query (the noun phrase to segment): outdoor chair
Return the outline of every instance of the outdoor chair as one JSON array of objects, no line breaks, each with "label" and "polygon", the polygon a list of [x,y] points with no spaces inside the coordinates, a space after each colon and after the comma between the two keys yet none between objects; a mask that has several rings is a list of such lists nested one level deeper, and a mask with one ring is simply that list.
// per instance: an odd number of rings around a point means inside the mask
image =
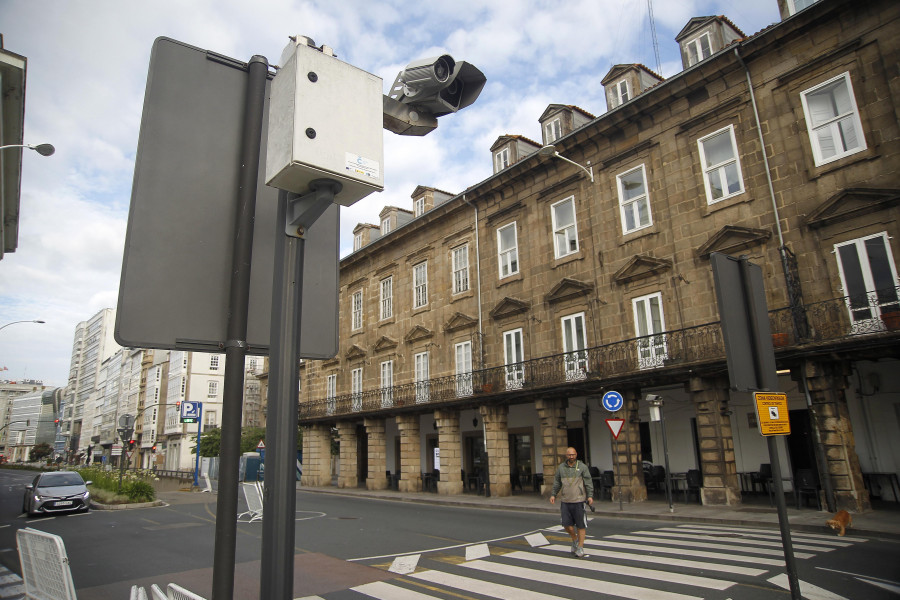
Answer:
[{"label": "outdoor chair", "polygon": [[590,466],[589,469],[593,485],[593,495],[594,499],[600,499],[600,489],[602,482],[602,477],[598,467],[594,466]]},{"label": "outdoor chair", "polygon": [[698,504],[701,500],[702,474],[698,469],[692,469],[687,471],[685,478],[684,501],[686,504],[689,494],[696,493]]},{"label": "outdoor chair", "polygon": [[773,504],[773,487],[774,483],[771,465],[770,463],[762,463],[760,467],[759,471],[755,473],[751,473],[751,485],[754,491],[756,490],[756,486],[759,485],[761,490],[767,492],[770,500],[770,504]]},{"label": "outdoor chair", "polygon": [[16,532],[16,536],[21,566],[26,598],[45,600],[77,600],[68,559],[62,537],[29,528],[25,528]]},{"label": "outdoor chair", "polygon": [[611,502],[612,500],[612,490],[615,486],[615,476],[613,470],[607,470],[602,473],[601,480],[599,488],[598,499],[602,499],[604,493],[608,494]]},{"label": "outdoor chair", "polygon": [[804,496],[813,497],[816,501],[817,509],[821,511],[821,503],[819,493],[819,487],[816,473],[811,469],[799,469],[796,473],[794,484],[797,503],[797,508],[800,509],[801,501],[805,507]]},{"label": "outdoor chair", "polygon": [[242,517],[249,517],[248,523],[263,519],[263,503],[261,489],[257,483],[253,482],[248,483],[244,482],[241,487],[247,506],[248,510],[241,513],[237,516],[238,521],[241,521]]}]

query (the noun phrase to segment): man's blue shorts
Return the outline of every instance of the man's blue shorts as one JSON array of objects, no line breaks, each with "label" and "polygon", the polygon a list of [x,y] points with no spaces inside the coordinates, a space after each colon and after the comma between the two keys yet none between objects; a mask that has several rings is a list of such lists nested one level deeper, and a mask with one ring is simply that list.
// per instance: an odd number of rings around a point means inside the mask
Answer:
[{"label": "man's blue shorts", "polygon": [[587,525],[584,506],[584,502],[572,503],[562,502],[560,507],[561,513],[561,523],[563,527],[573,526],[577,529],[586,529]]}]

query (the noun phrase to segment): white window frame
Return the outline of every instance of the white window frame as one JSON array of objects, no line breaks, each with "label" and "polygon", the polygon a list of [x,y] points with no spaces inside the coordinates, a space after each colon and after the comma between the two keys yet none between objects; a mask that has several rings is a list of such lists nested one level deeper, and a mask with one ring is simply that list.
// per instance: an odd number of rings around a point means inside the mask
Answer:
[{"label": "white window frame", "polygon": [[380,320],[384,320],[393,317],[392,296],[392,275],[381,280],[379,285],[380,291]]},{"label": "white window frame", "polygon": [[[821,166],[859,152],[865,150],[867,146],[849,72],[844,72],[800,93],[800,95],[814,160],[816,166]],[[826,119],[820,123],[814,123],[813,116],[809,104],[809,96],[826,87],[837,87],[841,81],[845,84],[850,106],[848,110]],[[821,143],[821,133],[829,133],[835,146],[833,154],[825,156]],[[844,136],[847,131],[846,127],[852,128],[856,136],[857,146],[848,147]],[[838,152],[837,148],[839,143],[842,147]]]},{"label": "white window frame", "polygon": [[789,15],[793,15],[802,10],[818,2],[820,0],[806,0],[804,4],[801,8],[797,8],[797,0],[787,0],[787,4]]},{"label": "white window frame", "polygon": [[[499,228],[497,232],[499,275],[500,279],[514,275],[519,272],[518,259],[517,236],[517,225],[515,221],[509,224]],[[513,238],[512,246],[504,249],[503,242],[503,232],[512,228]]]},{"label": "white window frame", "polygon": [[495,173],[500,171],[508,167],[510,163],[510,156],[509,147],[505,147],[495,153]]},{"label": "white window frame", "polygon": [[522,389],[524,382],[524,356],[523,331],[520,327],[503,333],[505,376],[506,390],[513,390]]},{"label": "white window frame", "polygon": [[425,197],[423,196],[418,198],[414,199],[414,216],[417,217],[422,215],[425,211]]},{"label": "white window frame", "polygon": [[362,328],[363,324],[363,290],[356,290],[351,296],[351,330],[358,330]]},{"label": "white window frame", "polygon": [[413,308],[416,309],[424,307],[428,304],[427,264],[427,260],[413,266]]},{"label": "white window frame", "polygon": [[631,87],[627,79],[623,79],[613,84],[612,88],[613,108],[620,106],[631,99]]},{"label": "white window frame", "polygon": [[551,144],[562,136],[561,125],[561,119],[557,117],[545,124],[544,128],[545,130],[545,136],[546,144]]},{"label": "white window frame", "polygon": [[337,374],[329,374],[326,378],[326,413],[330,415],[334,414],[336,407],[336,398]]},{"label": "white window frame", "polygon": [[565,356],[565,377],[567,381],[579,380],[586,378],[588,370],[585,312],[574,313],[561,318],[562,345]]},{"label": "white window frame", "polygon": [[[708,31],[699,35],[695,38],[685,43],[687,58],[688,56],[688,67],[692,66],[708,58],[713,55],[711,35]],[[703,56],[703,48],[700,42],[704,37],[707,42],[707,49],[709,53],[705,56]],[[694,49],[696,56],[692,58],[691,50]]]},{"label": "white window frame", "polygon": [[657,292],[636,298],[632,300],[638,356],[639,368],[644,369],[660,367],[664,365],[664,361],[668,358],[663,302],[661,293]]},{"label": "white window frame", "polygon": [[359,251],[362,247],[362,235],[363,234],[359,233],[354,235],[353,251]]},{"label": "white window frame", "polygon": [[357,412],[362,410],[363,394],[363,371],[362,367],[351,369],[351,410]]},{"label": "white window frame", "polygon": [[[739,154],[733,124],[720,129],[698,139],[698,144],[703,174],[703,178],[708,204],[712,204],[745,193]],[[708,164],[704,143],[717,136],[727,133],[729,137],[733,156],[729,159],[713,164]],[[738,189],[732,192],[727,190],[728,182],[728,171],[733,167],[736,172]],[[720,197],[714,198],[711,179],[714,175],[720,182],[724,182]]]},{"label": "white window frame", "polygon": [[453,294],[458,294],[469,290],[469,276],[468,243],[451,250],[452,258]]},{"label": "white window frame", "polygon": [[387,360],[380,363],[380,376],[381,408],[389,408],[393,406],[393,360]]},{"label": "white window frame", "polygon": [[[652,226],[653,222],[649,196],[648,185],[645,164],[642,164],[617,175],[616,179],[619,198],[620,212],[623,233],[629,233]],[[628,198],[624,184],[624,178],[640,170],[643,187],[643,193]],[[646,218],[646,222],[641,221],[641,207],[643,207]],[[632,223],[629,225],[629,218]]]},{"label": "white window frame", "polygon": [[[574,196],[571,196],[551,205],[551,219],[553,230],[553,244],[555,256],[558,259],[578,252],[579,248],[577,228],[577,217]],[[571,223],[560,223],[558,212],[559,208],[566,204],[571,206],[571,211],[572,219]]]},{"label": "white window frame", "polygon": [[214,354],[209,356],[211,357],[210,358],[209,369],[214,371],[219,369],[219,356]]},{"label": "white window frame", "polygon": [[[886,312],[894,312],[898,310],[897,287],[900,283],[893,257],[893,253],[887,232],[879,233],[843,242],[833,245],[835,254],[853,333],[879,331],[885,329],[881,317]],[[875,240],[880,240],[885,255],[876,257],[879,261],[884,261],[889,269],[890,281],[876,281],[872,268],[873,257],[870,255],[868,243]],[[845,256],[844,250],[852,247],[856,250],[856,265],[850,265],[846,261],[850,256]],[[848,280],[850,275],[846,270],[851,266],[859,271],[853,274],[853,279],[862,279],[863,289],[856,288],[857,283]]]},{"label": "white window frame", "polygon": [[426,403],[430,400],[429,363],[429,354],[427,351],[414,354],[414,371],[416,394],[416,403]]},{"label": "white window frame", "polygon": [[218,381],[209,381],[208,384],[207,394],[207,398],[216,398],[218,395]]},{"label": "white window frame", "polygon": [[464,397],[472,395],[473,391],[472,362],[472,345],[471,340],[454,344],[455,360],[456,390],[457,397]]}]

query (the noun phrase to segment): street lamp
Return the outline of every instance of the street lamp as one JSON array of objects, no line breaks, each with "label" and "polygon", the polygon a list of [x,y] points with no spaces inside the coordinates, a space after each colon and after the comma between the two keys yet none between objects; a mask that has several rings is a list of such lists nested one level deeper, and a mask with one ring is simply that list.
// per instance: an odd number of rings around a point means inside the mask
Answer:
[{"label": "street lamp", "polygon": [[587,163],[588,167],[583,166],[559,154],[555,146],[550,144],[544,146],[538,151],[538,155],[542,157],[553,157],[558,158],[573,165],[574,165],[587,173],[590,179],[591,183],[594,183],[593,170],[590,162]]},{"label": "street lamp", "polygon": [[27,144],[13,144],[0,146],[0,150],[11,148],[26,148],[34,150],[43,156],[52,156],[55,152],[55,147],[51,144],[46,143],[35,145]]},{"label": "street lamp", "polygon": [[647,394],[646,399],[650,408],[650,420],[660,422],[662,432],[665,470],[665,483],[667,500],[670,513],[674,512],[672,493],[670,485],[671,473],[670,475],[669,458],[667,444],[665,422],[662,409],[663,405],[663,396],[652,394]]},{"label": "street lamp", "polygon": [[43,324],[46,322],[42,320],[21,320],[19,321],[15,321],[5,324],[2,326],[0,326],[0,330],[1,330],[11,325],[19,323],[34,323]]}]

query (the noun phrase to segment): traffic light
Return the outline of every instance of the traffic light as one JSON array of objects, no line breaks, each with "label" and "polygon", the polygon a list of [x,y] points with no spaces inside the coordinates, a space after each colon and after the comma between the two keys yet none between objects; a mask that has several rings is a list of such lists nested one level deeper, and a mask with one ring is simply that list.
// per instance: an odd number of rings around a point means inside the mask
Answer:
[{"label": "traffic light", "polygon": [[157,448],[155,444],[151,447],[151,452],[154,453],[157,451]]},{"label": "traffic light", "polygon": [[136,440],[132,439],[128,441],[128,449],[130,450],[134,450],[136,442]]}]

